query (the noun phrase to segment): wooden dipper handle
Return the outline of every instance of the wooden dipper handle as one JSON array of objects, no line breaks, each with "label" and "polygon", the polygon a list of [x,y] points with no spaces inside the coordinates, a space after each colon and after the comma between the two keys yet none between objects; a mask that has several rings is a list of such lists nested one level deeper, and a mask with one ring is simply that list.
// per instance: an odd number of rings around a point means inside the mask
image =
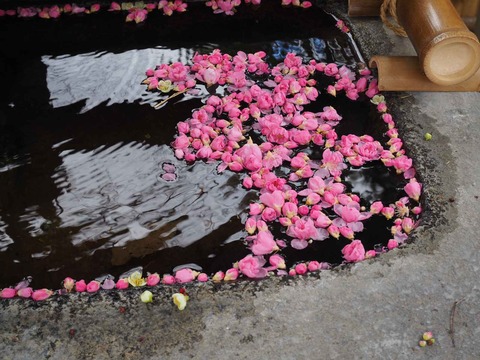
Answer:
[{"label": "wooden dipper handle", "polygon": [[420,60],[420,64],[429,80],[439,85],[451,85],[460,83],[472,77],[480,67],[480,45],[476,35],[470,32],[456,11],[450,0],[397,0],[397,14],[399,22],[404,28],[416,50]]}]

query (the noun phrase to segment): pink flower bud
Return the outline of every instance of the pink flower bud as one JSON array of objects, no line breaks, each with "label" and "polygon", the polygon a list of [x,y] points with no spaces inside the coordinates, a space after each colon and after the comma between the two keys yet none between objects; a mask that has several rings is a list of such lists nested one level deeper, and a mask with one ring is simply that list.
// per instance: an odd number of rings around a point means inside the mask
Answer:
[{"label": "pink flower bud", "polygon": [[422,185],[415,180],[416,179],[411,179],[410,181],[404,188],[405,191],[409,197],[418,202],[421,194]]},{"label": "pink flower bud", "polygon": [[308,264],[308,270],[312,272],[317,271],[321,269],[321,264],[317,261],[310,261]]},{"label": "pink flower bud", "polygon": [[216,272],[212,278],[212,281],[217,282],[222,281],[224,279],[225,275],[225,273],[221,271],[217,271],[219,272]]},{"label": "pink flower bud", "polygon": [[278,269],[285,269],[286,267],[285,261],[283,257],[277,254],[275,254],[269,257],[269,263],[273,266]]},{"label": "pink flower bud", "polygon": [[375,250],[370,250],[366,252],[365,257],[367,259],[372,258],[376,256],[376,254]]},{"label": "pink flower bud", "polygon": [[80,280],[75,283],[75,291],[78,292],[85,292],[87,287],[87,286],[84,280]]},{"label": "pink flower bud", "polygon": [[87,292],[91,293],[96,292],[98,291],[100,287],[100,283],[97,281],[93,280],[88,283],[86,288]]},{"label": "pink flower bud", "polygon": [[374,214],[379,214],[382,210],[384,206],[383,205],[381,201],[377,201],[373,203],[372,204],[370,208],[370,212]]},{"label": "pink flower bud", "polygon": [[197,276],[197,280],[200,282],[204,282],[208,281],[208,275],[205,273],[201,273]]},{"label": "pink flower bud", "polygon": [[398,247],[398,242],[396,240],[392,239],[391,238],[388,242],[387,247],[389,250],[392,250]]},{"label": "pink flower bud", "polygon": [[237,279],[239,275],[239,273],[238,269],[234,268],[231,268],[227,270],[225,274],[224,281],[233,281]]},{"label": "pink flower bud", "polygon": [[160,277],[158,273],[154,273],[147,276],[146,282],[148,286],[153,286],[157,285],[160,281]]},{"label": "pink flower bud", "polygon": [[307,265],[304,263],[300,263],[295,266],[295,270],[296,274],[301,275],[305,274],[306,273],[308,269],[307,270]]},{"label": "pink flower bud", "polygon": [[290,269],[288,273],[289,276],[296,276],[296,272],[295,269]]},{"label": "pink flower bud", "polygon": [[110,290],[114,288],[115,288],[115,281],[113,279],[107,278],[103,281],[102,288],[106,290]]},{"label": "pink flower bud", "polygon": [[186,283],[190,282],[194,280],[198,274],[198,272],[196,272],[188,268],[183,268],[185,269],[178,270],[175,274],[175,278],[176,282],[181,283]]},{"label": "pink flower bud", "polygon": [[15,297],[16,293],[16,290],[12,288],[4,288],[0,293],[0,297],[4,299],[11,298]]},{"label": "pink flower bud", "polygon": [[31,287],[27,287],[18,290],[17,295],[23,298],[30,298],[32,295],[33,291]]},{"label": "pink flower bud", "polygon": [[75,280],[69,277],[68,277],[64,279],[63,284],[64,287],[67,291],[68,292],[72,291],[75,285]]},{"label": "pink flower bud", "polygon": [[387,219],[387,220],[391,219],[394,215],[395,209],[391,207],[384,207],[381,212]]},{"label": "pink flower bud", "polygon": [[165,285],[171,285],[175,283],[176,281],[174,276],[168,274],[164,274],[166,275],[163,275],[162,282]]},{"label": "pink flower bud", "polygon": [[413,214],[418,215],[422,212],[422,208],[419,206],[417,206],[413,208],[412,211]]},{"label": "pink flower bud", "polygon": [[127,278],[122,278],[117,281],[116,286],[117,289],[122,290],[127,289],[129,287],[129,283]]},{"label": "pink flower bud", "polygon": [[44,288],[44,289],[35,290],[32,294],[31,296],[33,300],[37,301],[41,301],[46,299],[52,295],[53,293],[53,291],[49,290]]}]

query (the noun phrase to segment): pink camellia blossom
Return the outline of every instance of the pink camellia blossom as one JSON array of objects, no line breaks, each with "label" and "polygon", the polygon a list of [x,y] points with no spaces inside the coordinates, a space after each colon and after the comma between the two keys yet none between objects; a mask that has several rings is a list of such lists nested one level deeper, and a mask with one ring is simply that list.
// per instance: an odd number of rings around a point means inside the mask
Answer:
[{"label": "pink camellia blossom", "polygon": [[212,281],[217,282],[218,282],[222,281],[225,277],[225,273],[222,271],[217,271],[212,277]]},{"label": "pink camellia blossom", "polygon": [[123,290],[128,288],[129,287],[129,283],[127,278],[122,278],[117,281],[115,287],[120,290]]},{"label": "pink camellia blossom", "polygon": [[285,261],[283,257],[281,255],[275,254],[271,256],[270,255],[269,261],[270,265],[277,269],[285,269],[286,267]]},{"label": "pink camellia blossom", "polygon": [[355,240],[351,243],[347,245],[342,249],[342,253],[345,260],[349,262],[357,262],[361,261],[365,259],[365,250],[363,245],[361,241],[359,240]]},{"label": "pink camellia blossom", "polygon": [[314,224],[313,220],[309,217],[304,217],[299,219],[287,229],[286,234],[294,238],[291,243],[292,247],[300,250],[307,246],[307,241],[311,239],[314,240],[325,240],[328,236],[327,232],[323,229],[317,229]]},{"label": "pink camellia blossom", "polygon": [[75,291],[78,292],[85,292],[87,290],[87,286],[84,280],[83,279],[81,280],[76,282],[75,285]]},{"label": "pink camellia blossom", "polygon": [[279,216],[281,213],[282,208],[285,202],[282,191],[277,190],[272,193],[265,193],[260,196],[260,201],[267,206],[272,208],[276,211]]},{"label": "pink camellia blossom", "polygon": [[398,247],[398,242],[394,239],[390,239],[388,242],[387,246],[388,250],[392,250]]},{"label": "pink camellia blossom", "polygon": [[0,297],[4,299],[11,298],[15,297],[17,291],[15,289],[11,288],[4,288],[0,293]]},{"label": "pink camellia blossom", "polygon": [[94,13],[99,11],[100,9],[100,4],[96,3],[98,4],[92,4],[90,8],[90,13]]},{"label": "pink camellia blossom", "polygon": [[321,269],[321,264],[317,261],[310,261],[308,264],[308,271],[312,272],[317,271]]},{"label": "pink camellia blossom", "polygon": [[333,237],[336,239],[339,239],[340,235],[340,231],[337,225],[331,224],[327,229],[328,233]]},{"label": "pink camellia blossom", "polygon": [[66,292],[71,292],[73,289],[75,285],[75,280],[69,277],[66,277],[63,282],[63,287],[68,291]]},{"label": "pink camellia blossom", "polygon": [[42,301],[50,297],[53,293],[53,291],[43,288],[45,289],[41,289],[33,291],[31,298],[36,301]]},{"label": "pink camellia blossom", "polygon": [[415,224],[413,220],[411,218],[407,217],[403,219],[401,224],[403,231],[407,234],[408,234],[415,228]]},{"label": "pink camellia blossom", "polygon": [[109,290],[114,289],[116,284],[114,280],[110,278],[106,278],[103,282],[101,287],[105,290]]},{"label": "pink camellia blossom", "polygon": [[250,278],[264,278],[267,274],[267,270],[263,266],[267,262],[263,257],[248,255],[241,259],[238,263],[238,267],[240,272],[246,276]]},{"label": "pink camellia blossom", "polygon": [[116,2],[112,2],[108,11],[121,11],[122,9],[120,4]]},{"label": "pink camellia blossom", "polygon": [[308,269],[306,264],[304,263],[300,263],[295,266],[295,270],[296,274],[301,275],[306,274]]},{"label": "pink camellia blossom", "polygon": [[339,121],[343,118],[337,113],[336,109],[331,106],[328,106],[323,108],[323,112],[318,113],[318,114],[322,120],[327,121]]},{"label": "pink camellia blossom", "polygon": [[175,279],[177,283],[186,283],[190,282],[194,280],[198,274],[198,272],[194,271],[193,270],[188,268],[183,268],[185,269],[178,270],[175,274]]},{"label": "pink camellia blossom", "polygon": [[31,297],[33,293],[33,289],[31,287],[27,287],[18,290],[17,293],[18,296],[24,298],[29,298]]},{"label": "pink camellia blossom", "polygon": [[171,285],[175,283],[176,281],[175,277],[169,274],[164,274],[161,281],[162,281],[162,284],[167,285]]},{"label": "pink camellia blossom", "polygon": [[100,288],[100,282],[93,280],[89,282],[86,287],[86,291],[90,293],[97,292]]},{"label": "pink camellia blossom", "polygon": [[327,76],[333,76],[337,74],[339,70],[336,64],[332,63],[331,63],[327,65],[326,66],[324,70],[324,71]]},{"label": "pink camellia blossom", "polygon": [[421,194],[422,184],[417,182],[415,179],[411,179],[410,181],[404,188],[405,191],[409,197],[418,202]]},{"label": "pink camellia blossom", "polygon": [[255,255],[266,255],[271,253],[279,249],[270,231],[259,231],[251,247],[252,253]]},{"label": "pink camellia blossom", "polygon": [[234,155],[236,155],[240,157],[245,168],[250,171],[256,171],[260,169],[262,165],[262,152],[259,146],[253,142],[250,138],[246,144],[239,149],[235,151]]},{"label": "pink camellia blossom", "polygon": [[365,259],[367,259],[372,258],[376,256],[376,254],[375,250],[368,250],[365,255]]},{"label": "pink camellia blossom", "polygon": [[207,282],[208,280],[208,275],[205,273],[200,273],[197,277],[197,281],[202,282]]},{"label": "pink camellia blossom", "polygon": [[150,274],[148,275],[146,280],[147,286],[153,286],[157,285],[160,281],[161,280],[159,274],[157,273],[153,273],[155,274]]},{"label": "pink camellia blossom", "polygon": [[234,281],[238,278],[239,274],[239,272],[237,268],[231,268],[227,270],[224,277],[224,281]]},{"label": "pink camellia blossom", "polygon": [[384,207],[382,202],[381,201],[377,201],[373,203],[372,204],[370,208],[370,212],[373,214],[377,214],[381,213],[381,212],[383,208]]},{"label": "pink camellia blossom", "polygon": [[413,208],[412,211],[413,214],[418,215],[422,212],[422,208],[419,206],[417,206]]},{"label": "pink camellia blossom", "polygon": [[392,218],[393,217],[395,213],[395,209],[390,206],[386,207],[384,207],[381,212],[387,219],[388,220]]}]

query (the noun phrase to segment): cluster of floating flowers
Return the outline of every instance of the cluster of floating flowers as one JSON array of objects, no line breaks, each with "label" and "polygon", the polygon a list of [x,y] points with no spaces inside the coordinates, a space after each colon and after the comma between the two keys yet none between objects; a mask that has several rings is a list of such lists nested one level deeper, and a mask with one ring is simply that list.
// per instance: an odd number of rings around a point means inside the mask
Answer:
[{"label": "cluster of floating flowers", "polygon": [[[393,118],[388,112],[384,97],[378,94],[377,83],[368,69],[359,70],[359,77],[347,67],[313,61],[304,63],[302,58],[292,53],[287,54],[283,62],[271,67],[265,61],[266,54],[262,51],[252,54],[240,52],[233,56],[215,50],[209,54],[194,54],[192,66],[180,63],[162,64],[146,71],[147,77],[144,81],[150,91],[158,91],[169,99],[183,93],[198,93],[202,86],[213,92],[217,87],[222,90],[206,98],[202,107],[193,111],[192,117],[177,124],[178,135],[172,143],[176,157],[191,162],[198,161],[219,162],[218,171],[244,172],[243,187],[257,189],[260,194],[258,202],[251,202],[245,228],[248,235],[244,241],[252,253],[237,261],[227,272],[220,271],[210,276],[187,268],[179,270],[173,275],[150,274],[145,278],[138,272],[116,281],[108,277],[103,282],[65,279],[63,293],[72,291],[93,293],[101,289],[125,289],[131,286],[146,286],[181,284],[196,281],[234,281],[240,276],[259,279],[272,274],[293,276],[330,268],[330,264],[314,261],[298,263],[288,270],[280,249],[288,247],[300,250],[308,247],[312,242],[343,238],[351,241],[341,250],[345,262],[359,262],[404,243],[416,225],[416,218],[421,212],[420,200],[422,185],[416,180],[412,160],[406,155]],[[316,79],[319,75],[333,79],[322,96],[336,96],[343,92],[352,102],[366,96],[374,105],[386,125],[386,146],[368,135],[337,135],[335,128],[343,119],[333,106],[325,106],[321,112],[306,111],[305,106],[314,102],[320,95]],[[342,172],[350,166],[357,167],[369,162],[380,161],[405,179],[404,196],[389,205],[377,200],[365,208],[358,195],[346,192],[346,186],[342,182]],[[367,251],[355,235],[364,229],[363,222],[373,216],[382,216],[391,221],[391,238],[384,248]],[[23,280],[16,287],[3,289],[0,293],[1,298],[22,297],[41,301],[54,293],[47,289],[34,290]],[[163,180],[175,181],[177,176],[168,164]],[[282,239],[276,238],[271,231],[274,226],[281,228]],[[311,155],[319,149],[323,150],[320,157]]]},{"label": "cluster of floating flowers", "polygon": [[[187,9],[187,3],[182,0],[161,0],[157,2],[144,2],[142,1],[117,3],[119,2],[112,2],[109,7],[103,7],[99,4],[94,4],[88,7],[75,4],[55,5],[47,7],[18,7],[15,9],[0,9],[0,17],[7,16],[17,16],[23,18],[39,17],[45,19],[53,19],[58,18],[63,14],[91,14],[99,12],[101,10],[116,11],[129,11],[125,21],[139,23],[145,21],[149,13],[156,10],[160,11],[165,15],[170,16],[175,13],[184,13]],[[243,3],[247,4],[260,5],[262,0],[211,0],[206,2],[206,6],[210,7],[215,14],[234,15],[237,7]],[[311,1],[289,0],[281,0],[282,6],[294,6],[304,8],[308,8],[312,6]]]},{"label": "cluster of floating flowers", "polygon": [[[250,215],[245,225],[248,235],[246,242],[252,253],[237,263],[240,273],[250,278],[263,278],[273,269],[265,266],[269,260],[271,266],[277,262],[279,250],[288,246],[301,250],[314,241],[343,237],[352,241],[341,250],[346,262],[356,262],[377,255],[375,250],[366,251],[361,241],[354,238],[357,233],[364,230],[363,221],[373,216],[383,216],[392,221],[391,235],[386,249],[392,249],[403,243],[416,225],[415,218],[422,210],[419,203],[422,185],[416,180],[411,158],[406,155],[392,116],[388,113],[384,97],[378,94],[377,84],[368,69],[361,70],[358,78],[348,67],[311,61],[303,63],[302,58],[290,52],[279,65],[271,67],[264,61],[266,54],[262,51],[250,55],[239,51],[234,57],[216,50],[209,54],[195,54],[191,66],[180,63],[162,64],[146,72],[147,77],[144,81],[149,90],[157,90],[166,94],[194,91],[198,83],[211,87],[222,86],[226,96],[210,95],[202,107],[194,111],[191,118],[177,124],[178,135],[172,144],[177,158],[191,161],[221,162],[217,171],[245,172],[243,187],[259,189],[259,202],[250,203]],[[371,136],[344,135],[338,138],[335,127],[343,118],[333,106],[326,106],[319,112],[304,111],[304,107],[318,99],[319,93],[315,77],[321,74],[333,78],[333,84],[327,86],[326,92],[333,97],[342,91],[353,102],[364,93],[376,107],[387,127],[385,135],[388,139],[385,147]],[[373,202],[368,209],[361,205],[359,195],[345,192],[346,187],[342,182],[342,172],[348,166],[359,167],[368,162],[379,160],[409,181],[404,187],[405,195],[393,204],[384,204],[380,201]],[[282,226],[285,239],[276,239],[271,231],[273,225]],[[315,149],[324,149],[320,159],[313,159],[309,154]],[[277,175],[279,168],[289,167],[286,176]],[[277,268],[279,274],[285,274],[284,270]]]}]

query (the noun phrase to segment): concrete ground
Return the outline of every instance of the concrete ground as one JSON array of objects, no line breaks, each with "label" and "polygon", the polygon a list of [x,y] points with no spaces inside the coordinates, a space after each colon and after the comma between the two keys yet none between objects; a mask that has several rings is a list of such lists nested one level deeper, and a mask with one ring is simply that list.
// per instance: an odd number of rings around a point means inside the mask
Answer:
[{"label": "concrete ground", "polygon": [[[480,240],[477,227],[480,223],[480,148],[477,142],[480,137],[480,93],[399,93],[386,95],[388,102],[425,186],[427,210],[420,228],[415,231],[414,243],[373,260],[363,262],[347,268],[296,279],[274,279],[223,286],[209,285],[188,287],[191,299],[186,310],[181,312],[174,308],[169,299],[174,289],[154,289],[155,302],[147,305],[138,301],[139,291],[101,293],[91,296],[76,294],[35,304],[28,301],[0,301],[0,359],[7,359],[253,359],[480,359]],[[387,33],[377,19],[352,19],[353,31],[367,58],[374,54],[411,54],[409,42]],[[418,342],[422,332],[432,330],[437,342],[432,346],[420,349]],[[427,131],[434,136],[429,143],[422,138]]]}]

